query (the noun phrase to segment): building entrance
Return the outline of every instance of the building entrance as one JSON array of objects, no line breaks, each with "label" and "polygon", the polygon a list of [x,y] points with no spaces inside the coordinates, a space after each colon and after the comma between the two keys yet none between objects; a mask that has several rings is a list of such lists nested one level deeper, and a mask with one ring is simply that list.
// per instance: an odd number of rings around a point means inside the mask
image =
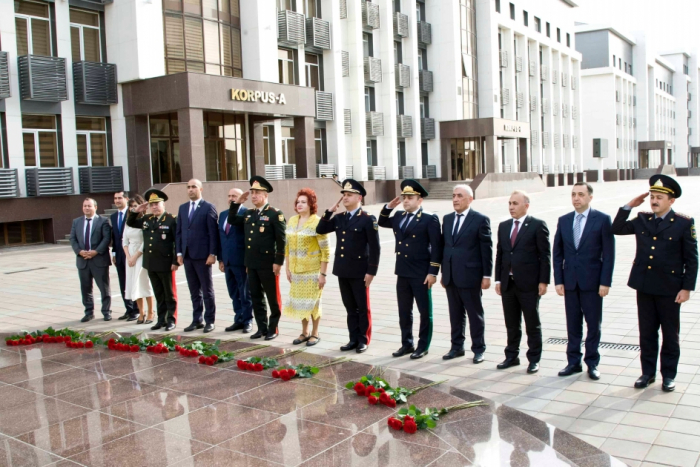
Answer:
[{"label": "building entrance", "polygon": [[472,138],[451,139],[451,160],[452,174],[451,181],[473,180],[478,174],[482,173],[483,162],[482,158],[483,150],[482,151],[483,138],[477,137]]}]

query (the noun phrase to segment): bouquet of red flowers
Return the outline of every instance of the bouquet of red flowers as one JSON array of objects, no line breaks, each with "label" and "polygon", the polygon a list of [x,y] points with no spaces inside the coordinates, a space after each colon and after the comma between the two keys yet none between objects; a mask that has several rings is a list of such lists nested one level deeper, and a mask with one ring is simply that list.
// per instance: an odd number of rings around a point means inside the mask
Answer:
[{"label": "bouquet of red flowers", "polygon": [[302,378],[311,378],[320,371],[320,369],[345,362],[350,361],[350,358],[343,357],[323,364],[312,366],[303,364],[295,365],[287,365],[279,367],[272,371],[272,378],[278,378],[284,381],[288,381],[295,377]]},{"label": "bouquet of red flowers", "polygon": [[179,342],[183,345],[175,345],[174,350],[178,351],[181,356],[186,357],[198,357],[202,355],[211,355],[206,353],[217,349],[218,351],[219,344],[226,343],[236,342],[241,339],[233,339],[224,341],[218,340],[213,343],[205,342],[198,340],[201,338],[194,338]]},{"label": "bouquet of red flowers", "polygon": [[276,368],[279,364],[277,358],[286,358],[305,351],[307,349],[299,349],[284,353],[275,358],[269,357],[258,357],[254,356],[246,359],[237,361],[237,367],[242,370],[247,371],[263,371],[272,368]]},{"label": "bouquet of red flowers", "polygon": [[393,387],[385,380],[379,376],[369,375],[362,377],[358,382],[350,382],[346,384],[346,388],[355,391],[358,396],[367,397],[369,405],[376,405],[379,403],[391,408],[395,408],[397,404],[406,403],[408,398],[421,390],[446,382],[447,380],[434,382],[421,386],[413,388],[397,387]]},{"label": "bouquet of red flowers", "polygon": [[[55,330],[51,327],[44,330],[39,330],[31,332],[23,331],[20,334],[11,336],[5,338],[7,346],[12,346],[31,345],[37,343],[66,343],[80,340],[85,334],[81,331],[76,331],[66,328],[59,330]],[[89,334],[91,339],[108,334],[103,333],[98,335]]]},{"label": "bouquet of red flowers", "polygon": [[215,345],[203,351],[199,358],[199,364],[213,365],[217,363],[223,363],[231,361],[238,355],[249,352],[254,350],[258,350],[269,347],[268,345],[258,345],[245,348],[235,351],[220,351],[218,347],[219,340]]},{"label": "bouquet of red flowers", "polygon": [[403,408],[399,410],[396,417],[390,417],[388,420],[388,425],[395,430],[402,430],[407,433],[412,434],[416,433],[418,430],[436,428],[439,417],[453,411],[470,408],[478,406],[486,406],[488,404],[480,400],[440,409],[432,408],[426,408],[424,412],[412,405],[408,408]]},{"label": "bouquet of red flowers", "polygon": [[37,341],[32,335],[28,334],[20,334],[16,335],[13,335],[5,338],[6,346],[20,346],[31,345],[37,342]]},{"label": "bouquet of red flowers", "polygon": [[118,339],[110,338],[107,342],[107,346],[109,350],[138,353],[146,348],[146,344],[139,338],[143,331],[142,332],[126,337],[120,335],[116,333]]}]

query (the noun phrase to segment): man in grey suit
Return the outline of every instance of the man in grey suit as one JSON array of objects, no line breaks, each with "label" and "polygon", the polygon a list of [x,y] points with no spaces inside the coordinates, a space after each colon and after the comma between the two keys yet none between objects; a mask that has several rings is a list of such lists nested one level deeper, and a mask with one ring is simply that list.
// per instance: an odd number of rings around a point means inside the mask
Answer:
[{"label": "man in grey suit", "polygon": [[109,276],[109,268],[111,261],[108,248],[111,240],[111,227],[107,218],[96,215],[97,204],[94,199],[86,198],[83,203],[83,215],[73,221],[70,237],[71,246],[76,254],[76,264],[78,269],[81,286],[82,301],[85,308],[85,315],[80,322],[87,322],[94,319],[93,278],[101,294],[102,312],[105,321],[111,321],[111,300]]}]

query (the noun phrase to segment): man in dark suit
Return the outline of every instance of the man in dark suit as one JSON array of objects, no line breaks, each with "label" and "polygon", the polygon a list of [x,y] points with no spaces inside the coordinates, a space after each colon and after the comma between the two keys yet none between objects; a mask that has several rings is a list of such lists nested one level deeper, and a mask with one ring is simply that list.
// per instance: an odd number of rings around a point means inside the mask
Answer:
[{"label": "man in dark suit", "polygon": [[505,350],[506,359],[496,367],[502,370],[520,364],[518,356],[522,336],[521,319],[524,318],[526,329],[528,346],[527,357],[529,362],[527,373],[538,372],[542,349],[542,333],[538,309],[540,297],[546,293],[551,273],[551,260],[549,232],[545,222],[527,214],[530,203],[527,193],[517,190],[511,195],[509,202],[509,211],[512,218],[499,224],[495,271],[495,284],[496,293],[501,295],[507,332],[507,346]]},{"label": "man in dark suit", "polygon": [[[219,221],[219,233],[220,237],[218,259],[219,269],[225,276],[229,295],[232,300],[235,317],[232,325],[224,329],[228,332],[241,330],[245,333],[250,333],[252,329],[252,322],[253,316],[252,303],[248,286],[248,279],[244,262],[245,254],[245,246],[244,229],[242,225],[234,226],[228,223],[229,209],[220,212]],[[237,202],[243,191],[237,188],[232,188],[228,194],[229,204]],[[238,214],[245,215],[247,208],[239,205]]]},{"label": "man in dark suit", "polygon": [[[337,239],[333,272],[338,278],[341,295],[347,314],[347,323],[350,340],[346,345],[340,347],[341,351],[355,350],[359,353],[365,352],[370,342],[372,325],[369,298],[369,287],[377,272],[380,253],[380,245],[376,218],[362,210],[361,203],[366,191],[360,183],[352,179],[346,179],[342,184],[342,197],[338,202],[325,212],[316,229],[318,234],[328,234],[335,231]],[[342,201],[347,212],[334,215]]]},{"label": "man in dark suit", "polygon": [[560,377],[582,372],[581,360],[582,358],[581,345],[583,334],[583,320],[585,319],[588,329],[585,344],[585,355],[584,360],[588,368],[589,377],[594,380],[601,379],[598,367],[601,358],[598,349],[601,336],[603,299],[608,293],[611,286],[615,255],[614,237],[611,231],[611,218],[606,214],[591,208],[590,203],[593,198],[593,189],[589,183],[579,182],[572,187],[572,201],[575,211],[559,217],[553,248],[554,277],[557,294],[565,297],[568,342],[567,351],[568,365],[558,373]]},{"label": "man in dark suit", "polygon": [[[263,176],[253,176],[250,180],[251,190],[240,195],[236,202],[231,203],[228,215],[228,224],[244,227],[245,251],[244,263],[247,271],[254,316],[258,328],[256,333],[252,334],[250,339],[258,339],[263,337],[267,340],[275,339],[278,335],[278,326],[281,315],[281,296],[279,286],[279,276],[285,257],[286,233],[286,222],[282,211],[268,205],[268,194],[274,190],[272,186]],[[248,198],[250,193],[255,208],[241,212],[240,207]],[[269,323],[265,295],[269,304],[270,312]]]},{"label": "man in dark suit", "polygon": [[109,246],[111,239],[111,228],[107,219],[96,214],[97,204],[94,199],[86,198],[83,203],[83,210],[84,216],[77,218],[73,221],[70,236],[70,243],[76,255],[76,265],[78,269],[81,287],[82,301],[85,308],[81,322],[87,322],[94,319],[93,279],[101,293],[102,313],[105,321],[111,321],[111,299],[109,273],[110,260],[109,255]]},{"label": "man in dark suit", "polygon": [[192,323],[183,330],[187,332],[203,328],[203,333],[209,333],[215,329],[215,314],[216,310],[212,272],[212,265],[216,263],[216,258],[219,248],[219,237],[217,223],[218,218],[215,206],[202,199],[202,182],[196,179],[190,179],[187,185],[188,196],[190,201],[179,206],[176,236],[176,249],[178,265],[184,265],[193,307],[193,316]]},{"label": "man in dark suit", "polygon": [[466,355],[464,349],[466,322],[468,316],[472,344],[471,349],[474,354],[473,362],[477,364],[483,362],[486,345],[484,336],[485,330],[484,310],[482,304],[482,291],[490,287],[493,264],[493,246],[489,218],[471,208],[473,197],[473,190],[467,185],[458,185],[453,188],[452,196],[454,212],[443,217],[443,237],[444,247],[441,284],[446,289],[449,308],[451,328],[451,350],[442,358],[447,360]]},{"label": "man in dark suit", "polygon": [[121,294],[125,308],[125,313],[117,319],[122,320],[135,321],[139,314],[138,308],[134,301],[125,298],[126,274],[126,257],[122,245],[122,240],[125,223],[128,213],[128,207],[129,199],[128,192],[124,191],[114,193],[114,204],[117,208],[117,212],[113,213],[110,218],[112,229],[112,261],[117,270]]},{"label": "man in dark suit", "polygon": [[[663,338],[660,354],[661,372],[663,379],[662,391],[670,392],[675,390],[675,380],[680,354],[679,334],[680,330],[680,306],[689,299],[690,291],[694,290],[698,272],[698,252],[694,218],[675,212],[672,208],[676,198],[681,197],[682,191],[677,181],[666,175],[658,174],[650,177],[650,191],[635,198],[619,210],[611,228],[614,235],[635,235],[637,247],[629,279],[628,286],[637,291],[637,299],[642,375],[635,383],[635,388],[645,388],[655,381],[659,348],[659,327]],[[640,212],[637,218],[627,220],[633,208],[641,205],[649,195],[652,212]]]},{"label": "man in dark suit", "polygon": [[[411,353],[411,359],[418,359],[428,354],[433,332],[431,287],[435,284],[441,261],[442,251],[440,224],[439,219],[436,215],[423,210],[422,205],[423,198],[429,194],[420,183],[410,178],[401,182],[402,193],[383,208],[378,221],[379,227],[392,228],[395,235],[395,247],[396,253],[395,274],[398,275],[396,289],[399,313],[399,320],[402,336],[402,347],[392,354],[395,358]],[[413,331],[413,303],[415,299],[420,315],[419,345],[414,346]],[[391,212],[402,201],[405,210],[396,212],[394,216],[390,217]]]}]

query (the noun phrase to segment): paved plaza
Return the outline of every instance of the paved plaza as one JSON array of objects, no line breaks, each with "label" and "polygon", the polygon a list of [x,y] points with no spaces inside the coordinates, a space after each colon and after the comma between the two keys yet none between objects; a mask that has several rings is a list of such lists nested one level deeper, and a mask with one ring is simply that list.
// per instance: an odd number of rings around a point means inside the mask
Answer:
[{"label": "paved plaza", "polygon": [[[431,380],[448,379],[447,385],[488,398],[495,402],[524,412],[574,435],[630,465],[667,465],[700,466],[700,300],[696,293],[681,307],[681,356],[676,392],[662,393],[660,379],[648,389],[638,390],[631,386],[641,373],[637,350],[601,349],[601,380],[593,382],[585,373],[560,379],[556,373],[566,365],[565,344],[545,344],[539,374],[525,374],[525,365],[502,371],[496,370],[496,364],[503,360],[506,335],[500,299],[492,288],[484,293],[487,350],[483,364],[474,365],[469,357],[446,362],[440,357],[450,349],[450,330],[446,296],[441,287],[434,288],[434,333],[429,355],[421,360],[393,359],[390,354],[401,346],[395,290],[393,235],[389,229],[380,229],[382,255],[378,275],[371,286],[372,342],[366,354],[351,354],[356,362],[382,366]],[[145,327],[114,320],[108,323],[97,319],[86,325],[78,323],[83,314],[74,255],[69,247],[47,245],[0,251],[0,334],[49,327],[138,332]],[[638,345],[635,293],[626,284],[634,253],[634,237],[617,237],[617,257],[612,289],[605,301],[602,339],[604,343]],[[324,296],[319,344],[307,352],[340,357],[338,347],[348,341],[344,312],[336,279],[330,275]],[[572,209],[569,200],[570,187],[560,187],[533,194],[530,214],[545,220],[550,228],[550,240],[554,238],[557,218]],[[593,207],[614,216],[619,207],[648,188],[646,181],[595,184]],[[540,306],[544,339],[567,338],[563,297],[557,296],[552,283]],[[700,178],[679,178],[684,193],[674,206],[677,211],[698,218],[700,214]],[[222,330],[232,322],[232,310],[223,275],[217,272],[215,279],[218,310],[215,337],[233,337]],[[493,231],[499,222],[508,218],[507,197],[474,201],[472,207],[490,217]],[[190,323],[191,306],[183,268],[178,271],[179,313],[178,331]],[[287,348],[300,331],[300,324],[283,317],[280,326],[280,336],[270,344]],[[112,267],[113,314],[115,318],[123,313],[116,274]],[[452,210],[450,201],[426,201],[423,207],[442,216]],[[289,289],[286,280],[281,280],[283,297]],[[377,215],[382,206],[368,206],[368,210]]]}]

